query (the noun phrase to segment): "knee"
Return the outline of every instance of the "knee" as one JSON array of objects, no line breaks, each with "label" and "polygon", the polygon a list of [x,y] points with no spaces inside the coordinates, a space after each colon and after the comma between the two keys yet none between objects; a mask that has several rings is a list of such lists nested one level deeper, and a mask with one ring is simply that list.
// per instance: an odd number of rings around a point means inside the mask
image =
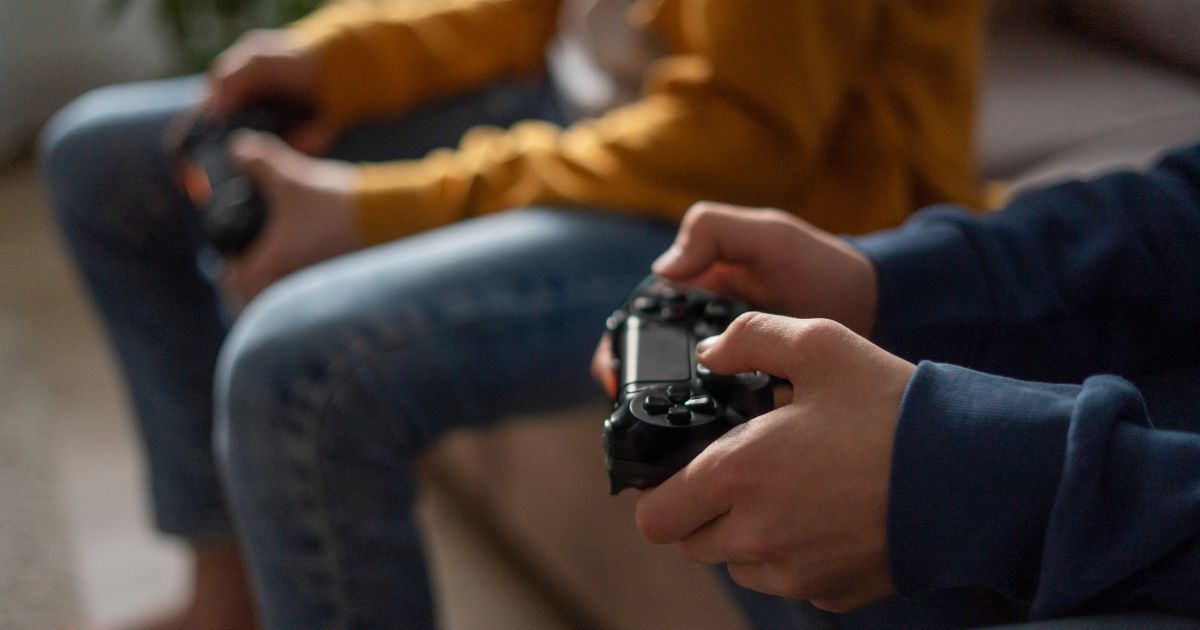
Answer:
[{"label": "knee", "polygon": [[165,121],[198,102],[204,90],[204,78],[194,76],[139,83],[111,85],[94,89],[77,98],[57,112],[43,128],[37,147],[43,167],[57,169],[78,162],[95,162],[108,150],[117,146],[126,145],[132,140],[141,141],[144,134],[128,133],[151,125],[155,149],[161,149],[160,129]]},{"label": "knee", "polygon": [[[310,359],[305,356],[315,354],[308,346],[315,331],[311,323],[296,317],[297,309],[303,309],[300,298],[269,289],[240,313],[221,350],[216,369],[214,393],[217,415],[227,421],[266,415],[286,401],[294,380],[303,374],[301,363]],[[243,430],[240,424],[229,429]]]},{"label": "knee", "polygon": [[89,225],[98,221],[104,231],[128,231],[130,225],[143,224],[166,212],[147,211],[172,202],[173,185],[163,132],[180,109],[171,93],[136,84],[99,88],[81,96],[58,112],[43,129],[38,144],[38,158],[53,204],[61,222],[68,226]]},{"label": "knee", "polygon": [[112,112],[114,105],[104,88],[100,88],[81,96],[56,113],[42,130],[38,143],[38,158],[42,175],[59,227],[67,237],[68,244],[74,245],[77,238],[95,234],[111,235],[140,232],[135,221],[118,221],[115,215],[120,208],[100,208],[98,202],[104,194],[109,171],[109,139],[120,134],[116,129],[118,119]]},{"label": "knee", "polygon": [[314,450],[331,390],[341,385],[340,375],[336,373],[339,359],[338,344],[332,342],[341,326],[336,317],[324,317],[314,311],[320,297],[303,288],[294,288],[286,281],[258,297],[239,317],[222,348],[217,364],[214,385],[214,402],[217,453],[227,471],[259,465],[283,455],[278,449],[306,451]]},{"label": "knee", "polygon": [[280,282],[259,296],[240,316],[220,353],[215,379],[216,451],[227,478],[233,484],[282,465],[305,467],[324,460],[368,460],[396,466],[423,447],[422,433],[401,410],[407,399],[390,386],[397,383],[390,369],[400,365],[405,373],[420,362],[407,343],[389,334],[389,327],[363,310],[363,304],[319,271],[307,270]]},{"label": "knee", "polygon": [[68,235],[94,233],[98,221],[101,225],[100,234],[138,232],[137,220],[122,221],[117,214],[127,209],[122,207],[100,208],[99,200],[106,198],[111,188],[124,179],[114,172],[113,155],[121,133],[122,119],[113,109],[117,106],[103,88],[80,97],[59,111],[44,128],[38,143],[38,158],[59,224]]},{"label": "knee", "polygon": [[80,96],[57,112],[43,128],[38,141],[38,160],[53,189],[85,178],[104,162],[105,152],[111,145],[110,141],[119,135],[119,130],[124,118],[121,107],[123,100],[118,93],[109,88],[99,88]]}]

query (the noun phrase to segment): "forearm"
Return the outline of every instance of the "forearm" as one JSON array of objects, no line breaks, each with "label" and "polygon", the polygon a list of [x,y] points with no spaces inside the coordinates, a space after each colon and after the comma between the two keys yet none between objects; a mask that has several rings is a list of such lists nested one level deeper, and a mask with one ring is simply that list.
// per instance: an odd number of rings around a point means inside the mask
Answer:
[{"label": "forearm", "polygon": [[[793,162],[784,159],[790,145],[728,104],[715,101],[696,109],[671,98],[649,97],[634,105],[592,121],[583,121],[565,129],[543,122],[525,122],[509,130],[477,129],[467,134],[457,149],[438,151],[421,160],[362,166],[358,200],[365,233],[378,242],[401,237],[468,217],[533,205],[552,205],[597,208],[677,221],[691,204],[705,198],[733,198],[749,205],[769,205],[782,199],[797,173]],[[705,134],[693,133],[696,129],[709,129]]]},{"label": "forearm", "polygon": [[333,4],[290,27],[288,32],[303,47],[312,51],[317,61],[317,100],[322,113],[331,120],[340,123],[367,116],[398,112],[422,100],[432,98],[475,87],[498,77],[537,72],[543,64],[545,47],[554,33],[559,0],[451,0],[443,2],[391,0],[384,2],[345,2]]},{"label": "forearm", "polygon": [[1114,372],[1133,377],[1190,361],[1200,349],[1200,261],[1195,248],[1200,241],[1200,146],[1176,153],[1146,175],[1119,174],[1088,182],[1070,183],[1023,195],[1003,211],[983,218],[945,210],[923,214],[901,229],[860,240],[859,245],[874,259],[879,273],[879,307],[875,340],[909,360],[934,359],[1020,377],[1053,380],[1078,380],[1091,373]]},{"label": "forearm", "polygon": [[983,585],[1031,603],[1034,617],[1137,609],[1189,614],[1200,611],[1193,596],[1200,574],[1200,436],[1150,429],[1139,393],[1128,383],[1112,377],[1090,378],[1082,387],[1020,382],[951,366],[923,363],[906,391],[895,441],[889,511],[889,557],[897,590],[908,596],[964,585]]}]

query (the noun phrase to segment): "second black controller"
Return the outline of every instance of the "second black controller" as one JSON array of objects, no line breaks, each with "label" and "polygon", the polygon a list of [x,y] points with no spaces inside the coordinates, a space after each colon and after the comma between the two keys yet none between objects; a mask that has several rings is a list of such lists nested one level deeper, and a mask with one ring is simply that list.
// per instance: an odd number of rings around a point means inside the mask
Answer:
[{"label": "second black controller", "polygon": [[227,145],[229,135],[235,130],[243,128],[284,135],[314,117],[314,111],[310,106],[288,102],[268,101],[247,107],[230,116],[222,118],[203,116],[197,118],[182,138],[176,155],[178,172],[184,192],[201,213],[201,226],[204,238],[222,257],[233,258],[239,256],[256,240],[266,222],[266,203],[256,185],[235,166]]},{"label": "second black controller", "polygon": [[698,289],[681,287],[652,276],[641,284],[625,304],[609,318],[608,327],[611,334],[617,389],[613,412],[604,423],[603,439],[612,495],[626,488],[646,489],[658,485],[685,466],[712,442],[735,426],[772,409],[772,378],[760,372],[731,375],[714,374],[696,361],[695,348],[698,340],[721,333],[737,316],[749,309],[744,304]]}]

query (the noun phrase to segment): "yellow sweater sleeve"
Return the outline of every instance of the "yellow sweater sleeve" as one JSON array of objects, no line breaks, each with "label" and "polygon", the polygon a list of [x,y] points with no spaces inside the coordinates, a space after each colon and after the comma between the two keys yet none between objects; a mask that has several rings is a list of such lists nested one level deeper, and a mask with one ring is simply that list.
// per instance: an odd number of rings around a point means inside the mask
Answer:
[{"label": "yellow sweater sleeve", "polygon": [[317,63],[317,105],[323,116],[339,126],[364,116],[397,113],[425,99],[456,93],[486,83],[500,76],[535,73],[544,65],[545,49],[555,30],[559,0],[345,0],[328,5],[314,14],[291,25],[289,32],[301,45],[314,51]]},{"label": "yellow sweater sleeve", "polygon": [[437,151],[423,159],[361,166],[358,200],[362,229],[369,240],[379,242],[429,229],[469,216],[536,204],[569,204],[600,207],[676,219],[697,199],[716,199],[743,204],[788,207],[797,186],[821,157],[848,89],[872,53],[878,27],[876,2],[769,0],[665,0],[657,20],[675,54],[657,63],[650,73],[645,96],[636,103],[563,130],[542,122],[521,123],[509,131],[480,127],[465,135],[458,149]]}]

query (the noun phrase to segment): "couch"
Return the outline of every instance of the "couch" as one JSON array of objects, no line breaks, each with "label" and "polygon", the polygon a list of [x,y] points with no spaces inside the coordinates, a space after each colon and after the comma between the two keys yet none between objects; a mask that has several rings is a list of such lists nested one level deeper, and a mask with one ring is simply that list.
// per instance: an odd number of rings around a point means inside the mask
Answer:
[{"label": "couch", "polygon": [[[992,10],[978,133],[980,174],[1006,195],[1067,177],[1086,176],[1114,168],[1143,168],[1162,150],[1200,137],[1200,4],[1192,0],[996,0]],[[575,625],[602,628],[736,628],[743,624],[710,570],[680,561],[673,549],[650,546],[639,539],[632,524],[633,493],[609,498],[600,449],[600,424],[609,409],[601,402],[551,418],[517,419],[488,432],[452,434],[425,463],[426,479],[451,494],[516,563],[515,579],[527,579],[570,612]]]}]

